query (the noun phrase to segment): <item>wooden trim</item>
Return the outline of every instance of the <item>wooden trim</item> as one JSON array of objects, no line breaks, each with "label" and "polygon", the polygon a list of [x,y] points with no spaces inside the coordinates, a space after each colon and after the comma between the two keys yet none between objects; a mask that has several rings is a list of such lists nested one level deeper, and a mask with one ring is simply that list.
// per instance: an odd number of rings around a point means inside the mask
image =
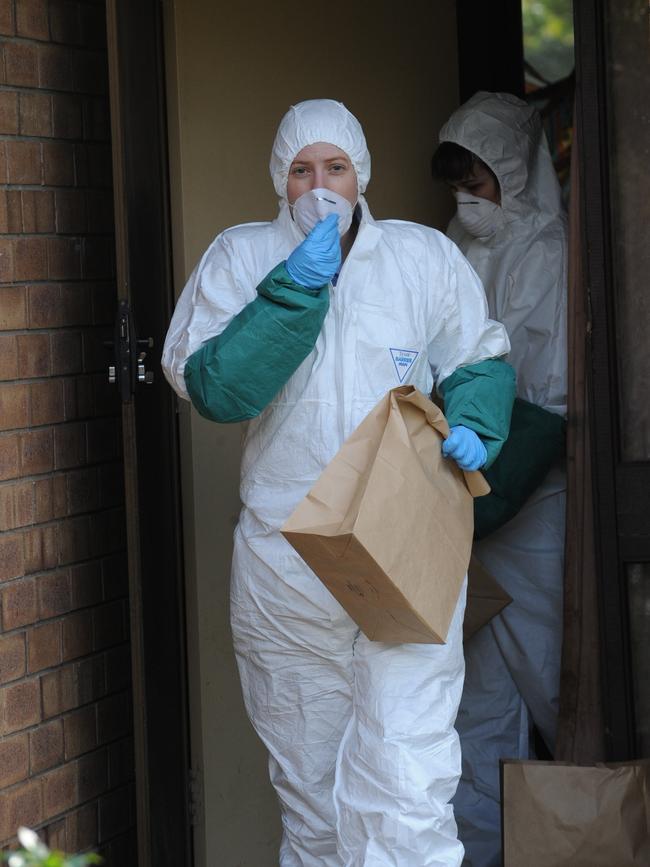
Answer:
[{"label": "wooden trim", "polygon": [[604,5],[602,0],[576,0],[574,5],[576,60],[576,106],[580,127],[580,151],[584,264],[591,311],[591,420],[597,559],[599,569],[602,658],[607,750],[609,760],[627,760],[634,755],[633,707],[626,578],[622,565],[618,537],[616,467],[619,456],[613,282],[609,225],[610,215],[608,181],[606,62],[604,34]]},{"label": "wooden trim", "polygon": [[128,500],[132,513],[129,547],[130,579],[133,585],[131,618],[136,650],[134,658],[134,699],[137,723],[138,867],[193,864],[190,795],[189,707],[187,679],[178,425],[174,395],[162,376],[160,361],[162,346],[174,304],[172,280],[162,8],[160,0],[107,0],[112,60],[111,89],[116,190],[116,233],[118,237],[118,295],[128,297],[139,337],[154,339],[144,363],[154,374],[153,385],[138,385],[134,399],[124,407],[124,434]]}]

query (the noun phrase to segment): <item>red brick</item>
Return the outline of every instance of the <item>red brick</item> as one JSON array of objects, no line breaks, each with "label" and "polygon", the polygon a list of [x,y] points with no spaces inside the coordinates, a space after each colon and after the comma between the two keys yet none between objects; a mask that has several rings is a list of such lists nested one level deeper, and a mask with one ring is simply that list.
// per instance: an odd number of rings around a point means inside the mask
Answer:
[{"label": "red brick", "polygon": [[41,785],[40,781],[29,782],[5,793],[0,800],[0,842],[7,843],[10,839],[15,837],[16,829],[21,826],[36,827],[41,823],[43,816]]},{"label": "red brick", "polygon": [[68,761],[92,750],[97,746],[97,731],[95,706],[91,705],[72,713],[64,718],[64,737],[65,759]]},{"label": "red brick", "polygon": [[100,603],[102,599],[102,579],[101,564],[96,561],[71,566],[71,591],[73,608],[82,608]]},{"label": "red brick", "polygon": [[86,229],[86,209],[85,192],[81,190],[58,190],[55,198],[56,216],[56,229],[58,233],[67,234],[82,234]]},{"label": "red brick", "polygon": [[53,375],[71,374],[81,373],[83,369],[82,362],[82,354],[81,335],[79,332],[63,331],[52,335],[52,371]]},{"label": "red brick", "polygon": [[6,429],[11,430],[27,427],[29,414],[29,402],[28,385],[20,383],[14,384],[3,384],[0,388],[0,430]]},{"label": "red brick", "polygon": [[51,186],[72,186],[75,182],[74,146],[66,142],[44,142],[42,146],[43,152],[43,175],[45,184]]},{"label": "red brick", "polygon": [[34,490],[32,481],[27,481],[13,486],[14,490],[14,512],[15,526],[22,527],[32,524],[34,521]]},{"label": "red brick", "polygon": [[51,37],[54,42],[73,44],[78,44],[81,40],[81,32],[78,3],[67,0],[50,0],[50,19]]},{"label": "red brick", "polygon": [[[42,154],[40,142],[17,140],[9,140],[5,142],[7,165],[7,179],[10,184],[42,184],[42,168],[41,164]],[[47,143],[47,147],[52,147],[54,143]]]},{"label": "red brick", "polygon": [[91,800],[104,792],[107,786],[108,770],[108,752],[104,749],[84,756],[77,760],[79,793],[79,802]]},{"label": "red brick", "polygon": [[67,492],[68,510],[70,514],[77,514],[94,510],[99,507],[100,499],[100,493],[96,468],[93,467],[72,472],[67,474]]},{"label": "red brick", "polygon": [[29,772],[29,750],[27,734],[20,734],[0,741],[0,790],[27,779]]},{"label": "red brick", "polygon": [[22,220],[24,232],[34,234],[55,232],[54,196],[52,191],[42,190],[25,190],[21,192],[22,200]]},{"label": "red brick", "polygon": [[[79,466],[86,463],[86,431],[84,423],[69,423],[62,425],[57,425],[54,430],[55,442],[55,461],[56,469],[62,469]],[[66,415],[69,413],[66,404]]]},{"label": "red brick", "polygon": [[14,529],[17,525],[14,504],[14,494],[16,485],[10,485],[4,484],[0,486],[0,531],[5,531],[10,529]]},{"label": "red brick", "polygon": [[19,190],[7,190],[4,195],[6,206],[6,216],[7,232],[10,234],[20,234],[23,230],[23,221],[21,191]]},{"label": "red brick", "polygon": [[83,129],[82,108],[80,98],[71,94],[57,94],[52,97],[53,127],[53,133],[56,138],[71,139],[81,139],[83,135]]},{"label": "red brick", "polygon": [[[23,546],[22,533],[5,533],[0,536],[0,581],[5,581],[20,577],[24,574]],[[13,594],[18,594],[17,599],[19,601],[21,591],[16,589]],[[22,590],[23,598],[26,598],[27,590]]]},{"label": "red brick", "polygon": [[20,435],[21,457],[21,468],[24,475],[33,475],[48,472],[53,469],[54,461],[53,432],[51,428],[42,428],[25,432]]},{"label": "red brick", "polygon": [[0,330],[7,330],[25,328],[27,320],[26,295],[25,288],[21,286],[7,286],[5,287],[0,287]]},{"label": "red brick", "polygon": [[20,96],[19,106],[20,134],[24,136],[33,136],[50,137],[53,132],[52,109],[52,97],[48,94],[33,92],[22,92]]},{"label": "red brick", "polygon": [[41,238],[26,237],[16,239],[14,255],[15,279],[19,281],[36,280],[46,279],[48,275],[48,246],[50,242]]},{"label": "red brick", "polygon": [[16,29],[17,35],[32,39],[48,40],[49,36],[49,32],[47,0],[16,0]]},{"label": "red brick", "polygon": [[32,44],[19,42],[13,43],[8,42],[4,44],[6,84],[27,87],[38,87],[38,73],[37,50],[36,46]]},{"label": "red brick", "polygon": [[[10,234],[19,229],[13,227],[10,229],[11,216],[8,209],[8,191],[4,190],[0,190],[0,235]],[[0,58],[0,64],[1,62],[1,56]]]},{"label": "red brick", "polygon": [[38,679],[22,681],[2,688],[3,698],[2,734],[7,734],[27,728],[38,723],[41,719],[39,683]]},{"label": "red brick", "polygon": [[[63,381],[55,378],[33,383],[29,386],[31,401],[31,424],[35,426],[56,423],[64,420],[64,404]],[[57,373],[56,369],[52,372]]]},{"label": "red brick", "polygon": [[43,806],[46,815],[52,816],[62,813],[78,804],[77,769],[73,762],[48,773],[42,778],[43,796]]},{"label": "red brick", "polygon": [[62,818],[48,825],[43,829],[41,829],[41,837],[47,846],[51,849],[59,851],[64,851],[68,848],[67,843],[66,825],[65,818]]},{"label": "red brick", "polygon": [[59,664],[62,658],[62,645],[61,636],[62,630],[60,621],[49,622],[28,630],[28,658],[29,672],[34,673]]},{"label": "red brick", "polygon": [[33,623],[38,619],[37,593],[34,580],[30,578],[25,578],[9,583],[2,591],[2,604],[3,608],[2,617],[3,627],[6,631]]},{"label": "red brick", "polygon": [[12,0],[5,0],[0,5],[0,33],[4,35],[13,35],[15,31],[14,6]]},{"label": "red brick", "polygon": [[63,761],[63,725],[61,720],[55,720],[47,723],[43,723],[36,729],[30,733],[30,769],[32,774],[36,774],[55,766]]},{"label": "red brick", "polygon": [[20,466],[19,453],[20,439],[19,435],[12,434],[7,436],[0,436],[0,480],[3,480],[17,477],[20,472]]},{"label": "red brick", "polygon": [[33,333],[17,335],[17,353],[19,374],[21,378],[43,377],[51,374],[50,339],[49,334]]},{"label": "red brick", "polygon": [[46,44],[38,46],[38,80],[41,87],[53,90],[71,90],[73,86],[73,76],[72,55],[71,50],[61,45]]},{"label": "red brick", "polygon": [[66,662],[89,654],[93,649],[93,624],[91,612],[83,610],[66,616],[63,622],[63,658]]},{"label": "red brick", "polygon": [[3,134],[13,135],[18,133],[18,94],[10,91],[2,91],[0,94],[0,133]]},{"label": "red brick", "polygon": [[0,636],[0,683],[4,684],[24,676],[26,669],[25,634],[23,632]]},{"label": "red brick", "polygon": [[48,268],[48,278],[58,280],[78,279],[81,275],[81,243],[78,239],[62,238],[49,238],[47,244]]},{"label": "red brick", "polygon": [[[66,420],[71,420],[85,418],[96,414],[93,402],[93,383],[91,377],[85,376],[81,376],[73,378],[66,378],[64,382],[65,404]],[[113,406],[113,414],[120,410],[117,406]]]},{"label": "red brick", "polygon": [[14,254],[14,241],[9,239],[0,239],[0,282],[7,283],[13,281],[15,273]]},{"label": "red brick", "polygon": [[[88,324],[92,323],[92,318],[91,293],[87,285],[77,283],[61,284],[61,285],[61,303],[63,319],[67,326],[72,326]],[[99,344],[99,342],[96,331],[92,333]]]},{"label": "red brick", "polygon": [[75,92],[83,93],[102,94],[107,92],[108,78],[108,64],[105,52],[85,51],[76,51],[73,56],[73,79]]},{"label": "red brick", "polygon": [[52,568],[58,565],[58,525],[48,525],[27,530],[24,534],[24,566],[26,575]]},{"label": "red brick", "polygon": [[0,381],[16,379],[18,370],[17,357],[17,350],[16,339],[14,335],[0,335]]},{"label": "red brick", "polygon": [[87,559],[91,554],[91,522],[88,516],[66,519],[59,524],[59,559],[62,564],[67,564]]},{"label": "red brick", "polygon": [[[79,852],[95,846],[97,842],[97,803],[92,803],[83,806],[78,810],[66,815],[66,838],[69,851]],[[120,862],[112,862],[116,867],[120,863],[126,864],[126,861]]]},{"label": "red brick", "polygon": [[53,499],[52,503],[53,517],[57,518],[67,516],[68,512],[66,476],[60,473],[53,477]]},{"label": "red brick", "polygon": [[57,516],[54,510],[54,503],[53,482],[53,478],[45,478],[34,481],[34,522],[39,523],[46,522]]},{"label": "red brick", "polygon": [[63,324],[60,286],[56,284],[40,284],[27,287],[29,310],[29,322],[31,328],[52,328]]},{"label": "red brick", "polygon": [[69,611],[71,606],[70,577],[68,570],[59,570],[41,576],[38,580],[38,592],[39,612],[40,620],[58,616]]}]

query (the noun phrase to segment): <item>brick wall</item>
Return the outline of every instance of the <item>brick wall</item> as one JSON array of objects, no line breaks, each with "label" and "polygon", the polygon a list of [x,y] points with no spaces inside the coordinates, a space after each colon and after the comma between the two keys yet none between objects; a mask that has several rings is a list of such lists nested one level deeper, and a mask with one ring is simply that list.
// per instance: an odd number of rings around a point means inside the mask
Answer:
[{"label": "brick wall", "polygon": [[119,410],[114,391],[106,382],[106,355],[101,341],[109,337],[115,308],[113,228],[104,3],[84,0],[0,0],[0,333],[0,847],[9,844],[19,823],[40,829],[51,845],[72,851],[100,849],[111,865],[133,865],[133,817],[128,624]]}]

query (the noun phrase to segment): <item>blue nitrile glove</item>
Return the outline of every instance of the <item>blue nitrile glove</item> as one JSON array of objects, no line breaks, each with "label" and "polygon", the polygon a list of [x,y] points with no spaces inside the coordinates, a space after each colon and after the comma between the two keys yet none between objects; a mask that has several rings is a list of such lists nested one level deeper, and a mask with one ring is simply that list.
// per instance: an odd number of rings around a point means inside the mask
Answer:
[{"label": "blue nitrile glove", "polygon": [[286,262],[286,269],[291,279],[296,283],[306,288],[317,289],[328,283],[340,269],[341,261],[341,251],[337,214],[333,213],[321,222],[317,223],[301,244],[290,254]]},{"label": "blue nitrile glove", "polygon": [[477,470],[484,465],[487,459],[487,449],[475,432],[463,425],[451,426],[449,437],[442,443],[442,452],[445,457],[452,457],[461,469],[470,471]]}]

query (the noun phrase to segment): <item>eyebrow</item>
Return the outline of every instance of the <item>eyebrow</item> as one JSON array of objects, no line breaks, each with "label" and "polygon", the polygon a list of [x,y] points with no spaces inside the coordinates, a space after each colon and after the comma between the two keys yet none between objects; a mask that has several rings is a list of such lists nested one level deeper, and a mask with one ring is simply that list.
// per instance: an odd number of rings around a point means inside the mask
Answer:
[{"label": "eyebrow", "polygon": [[[344,161],[349,164],[351,164],[351,159],[344,154],[342,154],[339,156],[332,157],[326,159],[325,162],[329,164],[331,163]],[[313,160],[300,160],[296,159],[292,162],[291,166],[300,165],[308,165],[315,161]]]}]

